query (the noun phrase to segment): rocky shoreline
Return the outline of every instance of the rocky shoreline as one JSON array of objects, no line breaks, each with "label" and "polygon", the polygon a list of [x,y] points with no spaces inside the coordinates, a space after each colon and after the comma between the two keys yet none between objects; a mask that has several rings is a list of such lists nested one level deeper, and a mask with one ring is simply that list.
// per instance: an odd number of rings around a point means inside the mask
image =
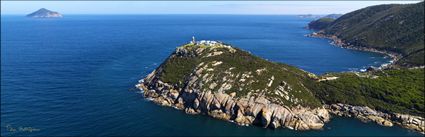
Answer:
[{"label": "rocky shoreline", "polygon": [[143,93],[145,98],[163,106],[173,107],[177,109],[185,111],[188,114],[204,114],[219,119],[235,123],[242,126],[254,125],[266,128],[275,128],[284,127],[295,130],[300,130],[321,129],[330,118],[328,111],[324,107],[318,108],[307,108],[299,106],[291,108],[272,103],[267,99],[263,97],[257,97],[235,98],[233,94],[207,92],[202,92],[196,89],[177,89],[173,86],[162,82],[156,78],[154,71],[140,83],[135,86],[144,92]]},{"label": "rocky shoreline", "polygon": [[339,104],[324,105],[325,108],[332,114],[339,116],[349,117],[353,117],[359,119],[363,122],[374,122],[378,124],[383,126],[387,126],[391,127],[395,124],[399,125],[405,128],[411,129],[419,132],[423,134],[425,134],[425,119],[422,117],[396,113],[386,113],[375,110],[370,108],[366,106],[352,106],[352,105],[337,103]]},{"label": "rocky shoreline", "polygon": [[179,91],[172,86],[165,83],[159,82],[153,85],[143,81],[135,86],[142,91],[145,98],[159,105],[163,106],[172,107],[176,109],[181,110],[188,114],[204,114],[219,119],[235,123],[242,126],[256,125],[261,127],[274,129],[282,127],[294,130],[314,130],[321,129],[325,123],[329,122],[332,114],[337,116],[357,118],[363,122],[373,122],[383,126],[394,126],[395,124],[425,134],[425,119],[422,117],[396,113],[386,113],[375,110],[365,106],[356,106],[338,103],[339,104],[324,105],[320,108],[311,109],[299,106],[291,108],[284,106],[277,105],[262,97],[256,97],[238,99],[225,93],[197,92],[193,90],[188,92],[184,91]]},{"label": "rocky shoreline", "polygon": [[[424,117],[414,116],[405,114],[393,113],[386,113],[374,110],[366,106],[352,106],[352,105],[337,103],[339,104],[323,105],[331,114],[339,115],[337,116],[353,117],[357,118],[364,122],[374,122],[380,125],[385,126],[392,126],[395,124],[399,125],[405,128],[411,129],[419,132],[425,135],[425,121]],[[308,37],[323,38],[332,40],[331,44],[338,47],[355,50],[371,52],[379,53],[384,54],[392,58],[389,64],[382,64],[378,69],[384,69],[393,68],[394,63],[398,61],[402,57],[401,54],[396,53],[387,51],[383,51],[372,48],[360,47],[348,44],[334,35],[326,35],[321,32],[314,33],[306,35]],[[413,67],[414,68],[423,68],[423,66],[418,67]]]},{"label": "rocky shoreline", "polygon": [[339,47],[354,50],[364,51],[378,53],[383,54],[390,57],[391,59],[390,63],[387,63],[383,64],[379,67],[376,69],[383,69],[392,68],[395,62],[397,62],[402,56],[403,55],[394,52],[378,50],[374,48],[361,47],[353,45],[350,44],[345,42],[341,39],[334,35],[328,35],[324,34],[321,32],[314,32],[314,33],[306,35],[308,37],[322,38],[331,40],[331,43],[329,44]]}]

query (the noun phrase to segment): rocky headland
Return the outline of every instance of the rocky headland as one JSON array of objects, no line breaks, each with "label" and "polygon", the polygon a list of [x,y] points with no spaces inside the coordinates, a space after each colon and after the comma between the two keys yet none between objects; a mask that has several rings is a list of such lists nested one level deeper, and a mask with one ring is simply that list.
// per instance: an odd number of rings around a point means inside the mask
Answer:
[{"label": "rocky headland", "polygon": [[[268,77],[266,83],[256,90],[251,90],[247,93],[242,93],[237,91],[246,90],[256,82],[254,76],[263,73],[266,75],[267,68],[257,69],[254,71],[246,71],[236,72],[237,68],[246,66],[229,66],[229,62],[238,60],[228,60],[223,57],[220,61],[221,56],[226,56],[240,52],[247,55],[245,59],[258,60],[244,51],[220,43],[213,45],[188,45],[177,48],[175,52],[167,59],[169,61],[175,58],[203,58],[210,61],[209,57],[214,59],[209,62],[199,61],[184,79],[183,84],[175,84],[162,81],[161,78],[168,64],[163,64],[158,68],[147,76],[137,87],[144,91],[144,96],[148,99],[160,105],[173,107],[184,111],[189,114],[205,114],[218,119],[234,122],[240,125],[257,125],[262,127],[271,128],[285,127],[290,129],[299,130],[320,129],[330,118],[327,110],[322,107],[313,107],[298,105],[294,105],[301,101],[288,92],[302,92],[300,91],[293,91],[290,84],[284,81],[278,83],[273,76]],[[284,98],[295,103],[291,105],[282,105],[280,98],[273,98],[269,95],[264,94],[271,88],[274,81],[276,83],[271,92]],[[224,71],[213,71],[218,68],[226,70]],[[234,83],[246,85],[236,87]],[[263,62],[267,63],[273,64],[269,62]]]},{"label": "rocky headland", "polygon": [[338,103],[324,103],[315,88],[321,83],[338,80],[338,77],[324,78],[291,66],[279,63],[270,62],[250,54],[247,52],[217,41],[206,41],[198,42],[194,41],[183,46],[179,47],[156,69],[139,82],[136,87],[143,91],[143,96],[159,105],[171,107],[184,111],[188,114],[202,114],[246,126],[253,125],[268,128],[277,128],[282,127],[295,130],[304,130],[321,129],[330,119],[332,114],[339,116],[355,117],[365,122],[372,121],[383,126],[391,126],[395,124],[424,133],[424,117],[389,112],[385,113],[365,106],[355,106]]}]

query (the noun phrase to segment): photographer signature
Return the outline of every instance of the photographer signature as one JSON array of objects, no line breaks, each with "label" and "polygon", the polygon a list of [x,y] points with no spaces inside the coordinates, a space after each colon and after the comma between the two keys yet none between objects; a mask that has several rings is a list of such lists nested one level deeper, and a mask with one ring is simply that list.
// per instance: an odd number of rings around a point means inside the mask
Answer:
[{"label": "photographer signature", "polygon": [[41,130],[33,127],[21,127],[23,126],[15,127],[11,126],[13,125],[8,124],[5,126],[7,131],[12,132],[36,132]]}]

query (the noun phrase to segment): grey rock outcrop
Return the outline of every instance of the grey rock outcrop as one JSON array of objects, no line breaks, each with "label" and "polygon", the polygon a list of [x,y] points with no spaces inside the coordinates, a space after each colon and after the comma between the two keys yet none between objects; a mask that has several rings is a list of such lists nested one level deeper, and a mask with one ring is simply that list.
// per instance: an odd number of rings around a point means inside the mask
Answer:
[{"label": "grey rock outcrop", "polygon": [[171,106],[184,111],[189,114],[205,114],[215,118],[234,122],[240,125],[256,125],[267,128],[274,128],[285,127],[291,129],[298,130],[321,129],[330,118],[328,111],[324,108],[316,108],[312,109],[299,106],[298,107],[290,108],[272,103],[264,97],[259,97],[243,98],[237,99],[225,93],[206,91],[207,92],[202,92],[196,89],[182,89],[177,93],[173,86],[162,82],[157,79],[155,79],[153,74],[149,74],[153,77],[147,77],[145,83],[141,83],[137,85],[140,89],[144,91],[144,97],[158,104],[165,106]]},{"label": "grey rock outcrop", "polygon": [[422,117],[403,114],[395,113],[384,113],[370,108],[366,106],[353,106],[351,105],[338,103],[338,104],[325,105],[325,109],[326,107],[328,109],[330,113],[340,116],[353,117],[357,118],[364,122],[374,122],[380,125],[385,126],[392,126],[395,124],[397,124],[406,128],[412,129],[417,131],[423,133],[425,132],[425,119]]}]

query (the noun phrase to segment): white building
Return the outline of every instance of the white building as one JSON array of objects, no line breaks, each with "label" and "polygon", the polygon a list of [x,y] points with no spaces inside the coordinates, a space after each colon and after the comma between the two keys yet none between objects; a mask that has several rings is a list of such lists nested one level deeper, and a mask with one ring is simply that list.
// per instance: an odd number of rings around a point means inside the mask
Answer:
[{"label": "white building", "polygon": [[217,44],[221,44],[221,42],[217,41],[206,40],[196,41],[194,35],[192,38],[192,41],[190,41],[191,44],[200,45],[213,46]]}]

